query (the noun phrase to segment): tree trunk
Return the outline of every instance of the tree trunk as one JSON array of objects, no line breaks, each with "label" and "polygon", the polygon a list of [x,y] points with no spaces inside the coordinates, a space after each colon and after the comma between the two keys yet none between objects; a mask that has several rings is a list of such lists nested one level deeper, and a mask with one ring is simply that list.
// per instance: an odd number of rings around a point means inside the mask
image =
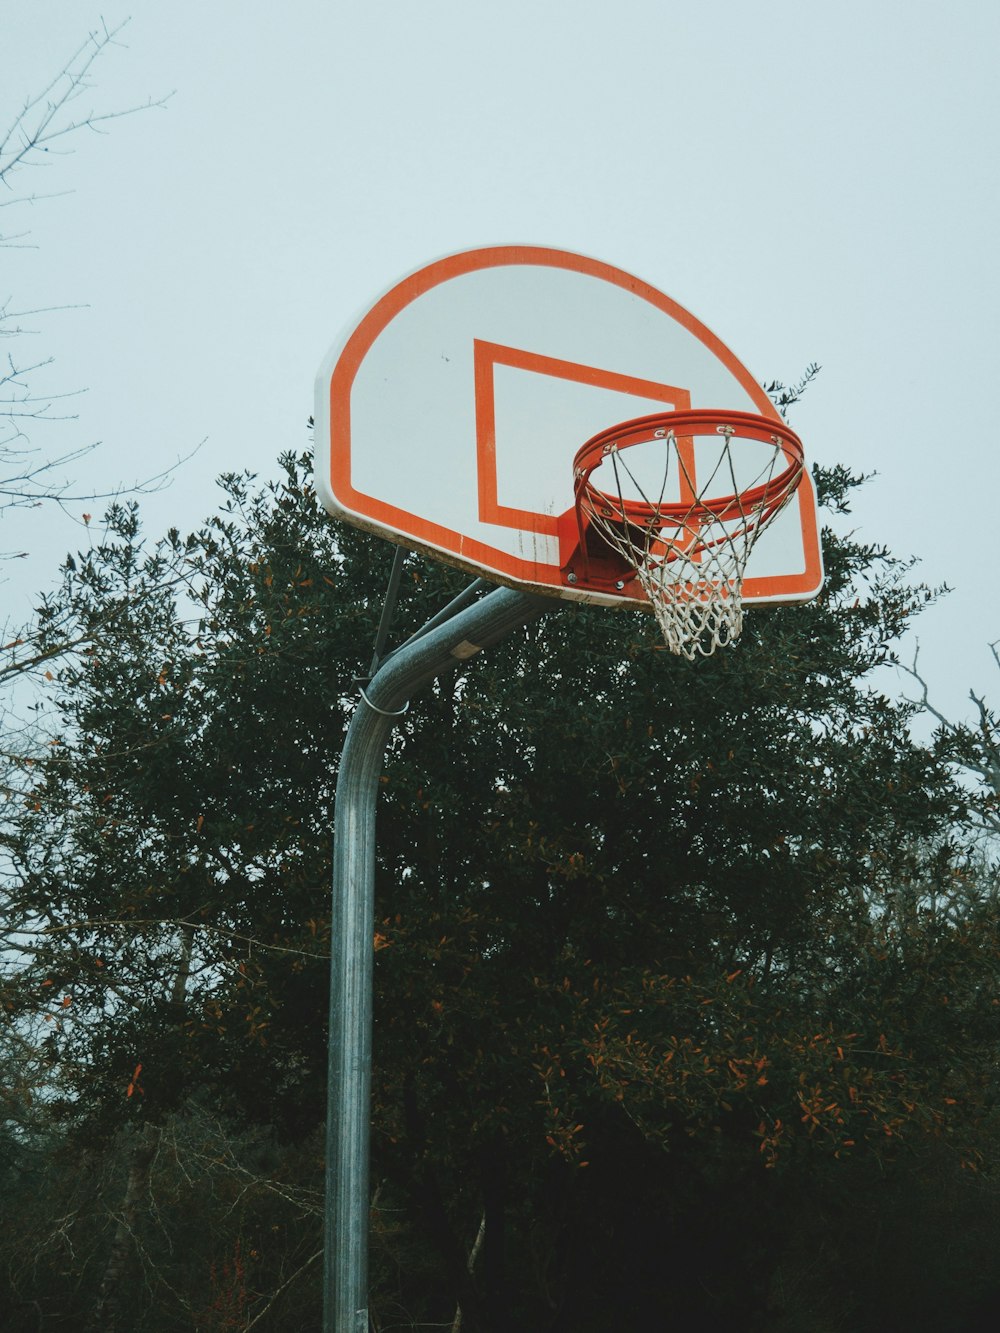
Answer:
[{"label": "tree trunk", "polygon": [[147,1191],[151,1165],[158,1143],[158,1132],[153,1126],[146,1126],[140,1141],[133,1150],[129,1167],[124,1197],[115,1228],[107,1263],[97,1294],[96,1302],[86,1327],[86,1333],[116,1333],[119,1289],[131,1252],[134,1227],[140,1199]]},{"label": "tree trunk", "polygon": [[[160,1129],[147,1123],[132,1153],[121,1210],[118,1214],[107,1263],[97,1294],[96,1302],[84,1333],[116,1333],[120,1285],[131,1253],[136,1219],[141,1199],[147,1192],[152,1161],[159,1143]],[[183,1021],[187,990],[191,969],[194,933],[190,927],[183,927],[180,932],[178,965],[168,994],[170,1019],[178,1024]]]}]

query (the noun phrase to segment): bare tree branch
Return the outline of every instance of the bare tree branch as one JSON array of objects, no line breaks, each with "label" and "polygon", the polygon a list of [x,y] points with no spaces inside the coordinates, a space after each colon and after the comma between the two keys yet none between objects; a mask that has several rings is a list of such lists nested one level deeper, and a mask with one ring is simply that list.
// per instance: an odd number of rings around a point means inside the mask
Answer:
[{"label": "bare tree branch", "polygon": [[[25,167],[47,165],[44,156],[52,150],[52,145],[85,129],[101,132],[100,127],[111,121],[142,111],[164,106],[172,94],[128,107],[105,111],[90,110],[81,115],[73,115],[68,108],[92,88],[91,73],[96,62],[109,46],[120,45],[118,39],[129,19],[110,29],[106,25],[91,33],[50,82],[36,95],[28,97],[0,141],[0,183],[12,189],[10,178]],[[45,196],[21,196],[6,202],[32,203]]]},{"label": "bare tree branch", "polygon": [[149,918],[90,918],[41,926],[9,926],[0,928],[0,938],[11,940],[18,939],[17,948],[24,953],[32,952],[31,945],[25,941],[66,934],[72,932],[114,928],[127,929],[135,932],[142,928],[153,926],[177,928],[186,931],[195,931],[239,942],[269,952],[310,958],[329,962],[329,953],[320,953],[266,942],[224,927],[180,918],[153,917]]},{"label": "bare tree branch", "polygon": [[281,1295],[318,1259],[324,1254],[322,1249],[312,1255],[273,1293],[268,1302],[254,1317],[250,1322],[245,1325],[245,1333],[254,1327],[271,1309]]},{"label": "bare tree branch", "polygon": [[[53,158],[71,152],[76,138],[85,130],[103,134],[110,122],[167,104],[170,95],[115,109],[99,109],[82,102],[92,92],[94,67],[109,47],[118,47],[127,21],[110,28],[105,24],[92,32],[41,91],[26,98],[0,139],[0,188],[10,196],[0,200],[0,207],[38,203],[67,192],[17,193],[18,175],[25,170],[52,165]],[[61,411],[58,405],[82,391],[46,392],[36,388],[36,376],[52,365],[52,357],[19,356],[11,351],[0,369],[0,510],[52,501],[63,504],[84,499],[112,498],[127,491],[144,493],[160,489],[181,461],[152,478],[102,494],[74,495],[69,480],[59,481],[52,475],[97,448],[96,443],[76,448],[50,458],[38,454],[27,432],[30,425],[75,419],[72,413]],[[12,310],[10,298],[0,299],[0,339],[14,340],[36,333],[22,324],[23,317],[47,312],[43,309]],[[28,248],[27,231],[0,233],[0,247]],[[75,309],[70,305],[51,309]]]},{"label": "bare tree branch", "polygon": [[[986,793],[975,805],[974,818],[981,831],[1000,835],[1000,717],[989,708],[984,697],[970,690],[969,696],[976,709],[978,721],[975,727],[951,721],[931,702],[928,685],[918,669],[918,648],[911,667],[902,665],[902,669],[916,681],[920,688],[919,698],[910,701],[937,722],[942,741],[947,745],[950,757],[957,767],[976,776],[986,789]],[[1000,653],[997,640],[989,645],[995,663],[1000,670]]]}]

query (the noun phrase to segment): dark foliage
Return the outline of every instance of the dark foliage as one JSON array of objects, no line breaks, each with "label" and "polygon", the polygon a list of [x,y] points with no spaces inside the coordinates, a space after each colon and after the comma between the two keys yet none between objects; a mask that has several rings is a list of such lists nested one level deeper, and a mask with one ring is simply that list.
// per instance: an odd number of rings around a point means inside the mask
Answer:
[{"label": "dark foliage", "polygon": [[[876,684],[909,621],[931,597],[888,552],[826,532],[827,587],[815,604],[752,610],[739,645],[694,664],[667,656],[646,617],[564,605],[415,700],[389,746],[379,819],[372,1309],[381,1329],[451,1323],[460,1304],[463,1330],[800,1329],[937,1328],[990,1286],[981,1262],[997,1235],[993,1186],[998,915],[977,884],[962,832],[968,798],[939,752],[911,740],[910,709]],[[2,986],[8,1021],[42,1064],[12,1064],[12,1099],[44,1109],[15,1125],[4,1214],[25,1218],[7,1243],[9,1328],[81,1327],[92,1316],[124,1197],[132,1197],[132,1249],[117,1294],[121,1328],[317,1328],[316,1250],[324,1095],[329,841],[336,765],[359,674],[366,672],[392,551],[376,539],[336,528],[316,510],[303,460],[286,459],[284,480],[257,493],[245,478],[227,479],[225,508],[201,533],[144,547],[133,508],[115,510],[105,541],[73,560],[40,618],[84,645],[52,682],[59,727],[44,750],[11,764],[6,915],[21,931]],[[407,557],[395,636],[411,633],[465,583],[456,572]],[[836,468],[817,477],[827,508],[845,513],[856,479]],[[975,1217],[962,1255],[941,1245],[940,1231]],[[470,1273],[469,1254],[484,1219],[482,1248]]]}]

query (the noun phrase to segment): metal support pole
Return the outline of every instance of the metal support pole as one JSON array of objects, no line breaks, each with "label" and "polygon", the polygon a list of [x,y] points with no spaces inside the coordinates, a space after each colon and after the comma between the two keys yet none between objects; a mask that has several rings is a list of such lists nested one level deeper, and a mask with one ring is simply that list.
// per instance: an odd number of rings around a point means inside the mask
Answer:
[{"label": "metal support pole", "polygon": [[329,1044],[324,1279],[324,1333],[368,1333],[367,1286],[367,1248],[369,1221],[369,1153],[374,917],[375,809],[385,746],[394,724],[415,691],[558,604],[552,600],[501,588],[396,651],[368,684],[348,729],[337,783],[334,839],[333,910]]}]

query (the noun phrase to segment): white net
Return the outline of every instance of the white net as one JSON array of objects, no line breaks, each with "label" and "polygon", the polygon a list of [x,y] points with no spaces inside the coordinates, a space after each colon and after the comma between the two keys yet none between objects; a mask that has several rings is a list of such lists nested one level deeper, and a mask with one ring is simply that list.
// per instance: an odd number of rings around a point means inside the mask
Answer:
[{"label": "white net", "polygon": [[749,449],[732,426],[714,426],[711,444],[695,468],[695,446],[691,435],[678,437],[672,429],[653,432],[646,442],[657,447],[656,476],[651,478],[649,462],[612,440],[603,447],[601,461],[613,475],[614,486],[599,490],[586,477],[578,486],[578,512],[629,565],[652,607],[668,650],[692,661],[738,639],[743,626],[743,576],[750,553],[762,532],[791,498],[801,476],[801,460],[791,463],[778,434],[766,439],[756,432]]}]

